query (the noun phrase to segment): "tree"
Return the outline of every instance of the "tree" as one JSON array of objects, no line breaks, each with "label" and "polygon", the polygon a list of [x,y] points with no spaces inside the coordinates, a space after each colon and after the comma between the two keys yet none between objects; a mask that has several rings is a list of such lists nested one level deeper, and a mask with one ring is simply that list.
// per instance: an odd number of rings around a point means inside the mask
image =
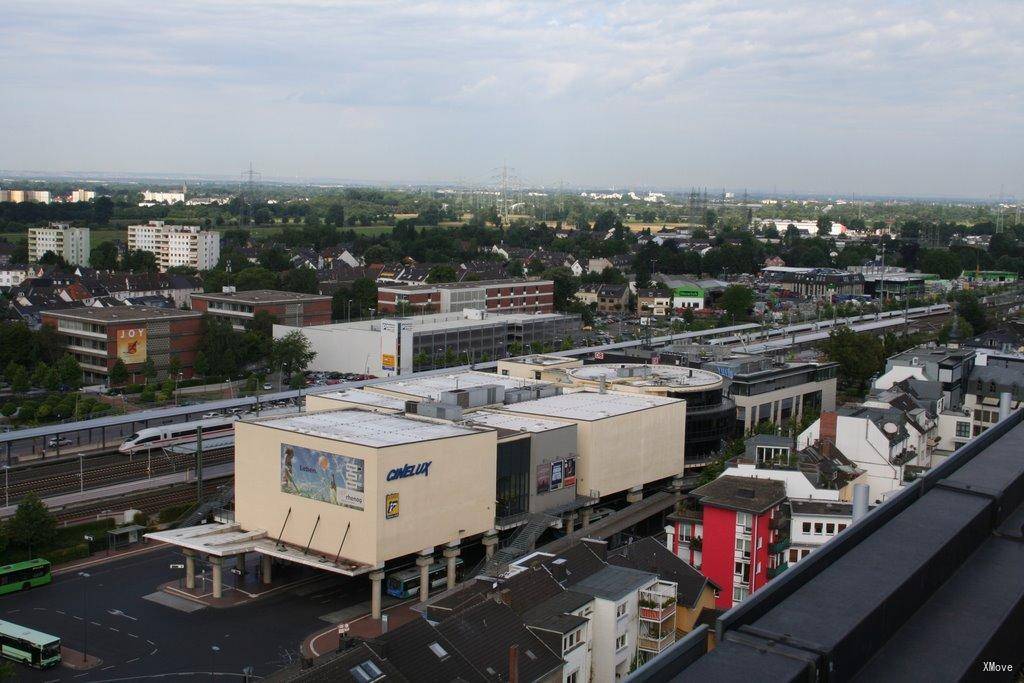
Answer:
[{"label": "tree", "polygon": [[57,524],[56,520],[34,491],[29,491],[18,505],[17,509],[7,525],[8,537],[18,547],[42,549],[47,547],[55,540],[57,529]]},{"label": "tree", "polygon": [[234,280],[237,291],[248,291],[260,289],[278,289],[278,278],[277,274],[262,267],[250,267],[242,270],[235,274]]},{"label": "tree", "polygon": [[935,249],[929,249],[923,251],[920,256],[920,266],[923,272],[937,275],[943,279],[955,279],[961,274],[962,268],[960,259],[957,255],[945,250]]},{"label": "tree", "polygon": [[90,253],[90,266],[99,270],[116,270],[118,266],[118,250],[116,245],[112,242],[102,242],[92,249]]},{"label": "tree", "polygon": [[110,197],[100,196],[93,201],[92,212],[93,221],[98,224],[105,225],[109,223],[114,211],[114,206],[113,201]]},{"label": "tree", "polygon": [[279,272],[287,270],[291,264],[290,260],[285,250],[278,248],[266,248],[260,253],[259,260],[261,267],[272,271]]},{"label": "tree", "polygon": [[[169,361],[168,368],[168,376],[172,378],[177,378],[181,371],[181,359],[177,356],[172,356]],[[261,314],[257,312],[256,317],[257,317]]]},{"label": "tree", "polygon": [[111,369],[109,377],[109,382],[111,386],[120,386],[129,381],[129,374],[125,364],[119,357],[115,362]]},{"label": "tree", "polygon": [[29,390],[30,386],[30,378],[28,372],[21,365],[16,365],[13,371],[7,375],[8,380],[11,384],[11,388],[14,393],[23,393]]},{"label": "tree", "polygon": [[441,265],[432,267],[428,274],[427,279],[428,283],[437,283],[456,282],[458,279],[457,273],[453,267],[449,265]]},{"label": "tree", "polygon": [[289,375],[305,370],[316,356],[316,352],[311,349],[309,341],[301,331],[295,330],[272,342],[271,353],[273,365]]},{"label": "tree", "polygon": [[295,372],[291,374],[289,384],[289,388],[295,390],[300,389],[305,386],[305,375],[301,372]]},{"label": "tree", "polygon": [[748,287],[741,285],[729,285],[723,294],[719,303],[720,307],[724,309],[733,319],[745,318],[753,307],[754,301],[754,292]]},{"label": "tree", "polygon": [[273,327],[278,321],[277,317],[265,309],[257,312],[246,324],[246,329],[267,338],[272,338],[273,334]]},{"label": "tree", "polygon": [[958,315],[966,321],[971,327],[974,334],[979,334],[986,331],[989,327],[985,311],[978,298],[974,292],[966,291],[959,294],[957,298],[956,310]]},{"label": "tree", "polygon": [[141,371],[147,382],[156,378],[157,372],[154,363],[151,358],[147,358],[143,363]]},{"label": "tree", "polygon": [[827,236],[831,234],[832,221],[830,219],[826,214],[818,217],[816,222],[817,226],[817,234],[820,236]]},{"label": "tree", "polygon": [[83,374],[82,368],[76,359],[69,354],[62,357],[58,363],[56,369],[58,373],[60,383],[73,389],[77,389],[82,386]]},{"label": "tree", "polygon": [[862,392],[869,378],[884,367],[885,359],[884,349],[878,338],[870,334],[859,334],[844,326],[833,330],[822,344],[822,348],[830,360],[839,364],[839,376],[842,382],[855,391]]},{"label": "tree", "polygon": [[328,209],[326,217],[327,222],[332,225],[338,227],[344,227],[345,223],[345,209],[343,204],[339,203],[333,203]]},{"label": "tree", "polygon": [[299,267],[286,272],[282,279],[282,288],[287,291],[315,294],[319,292],[319,284],[316,271],[310,268],[303,267]]},{"label": "tree", "polygon": [[141,273],[146,272],[153,273],[157,271],[157,262],[155,254],[149,251],[135,250],[126,253],[124,257],[122,265],[123,269],[135,273]]},{"label": "tree", "polygon": [[49,368],[46,364],[41,362],[35,366],[31,374],[31,382],[33,386],[40,387],[46,387],[46,380],[49,372]]}]

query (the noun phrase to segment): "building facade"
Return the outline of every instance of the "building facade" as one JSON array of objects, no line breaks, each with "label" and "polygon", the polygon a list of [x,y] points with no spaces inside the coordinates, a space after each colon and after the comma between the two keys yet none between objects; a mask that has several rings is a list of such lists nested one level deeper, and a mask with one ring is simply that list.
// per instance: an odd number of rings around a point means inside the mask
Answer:
[{"label": "building facade", "polygon": [[182,266],[208,271],[216,266],[220,257],[220,233],[203,230],[200,226],[169,225],[162,221],[151,221],[144,225],[128,225],[128,251],[140,250],[152,253],[156,256],[158,266],[162,272],[171,267]]},{"label": "building facade", "polygon": [[193,377],[196,353],[200,342],[201,315],[195,312],[161,308],[117,306],[109,308],[79,308],[68,310],[47,311],[42,314],[43,323],[55,328],[65,349],[81,364],[87,383],[103,383],[108,382],[110,371],[119,359],[124,363],[129,374],[129,383],[142,379],[143,367],[147,360],[152,361],[159,378],[167,376],[173,359],[177,361],[182,379]]},{"label": "building facade", "polygon": [[327,296],[276,290],[251,290],[240,292],[231,291],[218,293],[194,294],[190,296],[192,309],[229,322],[237,330],[244,329],[257,313],[265,312],[275,317],[277,324],[298,327],[329,324],[331,320],[331,297]]},{"label": "building facade", "polygon": [[770,421],[781,426],[791,419],[800,420],[805,416],[835,409],[838,364],[833,363],[804,363],[800,364],[788,364],[750,372],[741,372],[731,376],[726,393],[736,406],[737,429],[747,434],[761,423]]},{"label": "building facade", "polygon": [[501,280],[415,285],[379,285],[378,290],[378,312],[382,315],[394,314],[411,315],[438,313],[456,313],[466,309],[484,310],[495,313],[552,313],[554,309],[553,293],[555,288],[552,280]]},{"label": "building facade", "polygon": [[28,233],[28,257],[31,262],[38,262],[48,251],[63,258],[68,264],[85,266],[89,266],[90,244],[90,230],[86,228],[77,228],[65,223],[52,223],[46,228],[29,228]]}]

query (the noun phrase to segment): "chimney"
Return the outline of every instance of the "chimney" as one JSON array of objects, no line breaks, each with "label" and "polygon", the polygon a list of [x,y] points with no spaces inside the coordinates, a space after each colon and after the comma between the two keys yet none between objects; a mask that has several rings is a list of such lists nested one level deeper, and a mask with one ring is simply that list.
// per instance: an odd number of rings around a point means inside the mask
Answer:
[{"label": "chimney", "polygon": [[518,645],[514,643],[509,646],[509,668],[508,679],[509,683],[518,683]]},{"label": "chimney", "polygon": [[857,523],[867,514],[869,505],[869,486],[866,484],[855,484],[853,488],[852,522]]},{"label": "chimney", "polygon": [[836,440],[837,422],[837,413],[826,411],[820,413],[819,438],[820,442],[830,442],[834,444]]}]

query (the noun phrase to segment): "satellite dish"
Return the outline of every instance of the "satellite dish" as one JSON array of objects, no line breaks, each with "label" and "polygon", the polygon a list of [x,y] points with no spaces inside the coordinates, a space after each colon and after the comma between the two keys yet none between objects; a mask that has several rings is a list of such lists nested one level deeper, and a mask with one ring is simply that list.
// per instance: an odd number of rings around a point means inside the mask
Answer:
[{"label": "satellite dish", "polygon": [[884,431],[888,434],[894,434],[898,431],[898,427],[895,423],[891,422],[886,422],[883,427]]}]

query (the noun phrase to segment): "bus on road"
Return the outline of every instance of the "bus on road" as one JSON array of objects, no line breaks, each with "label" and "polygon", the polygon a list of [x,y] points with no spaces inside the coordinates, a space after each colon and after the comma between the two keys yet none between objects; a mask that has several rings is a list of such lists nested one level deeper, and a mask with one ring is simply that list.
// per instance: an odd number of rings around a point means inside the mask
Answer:
[{"label": "bus on road", "polygon": [[39,669],[48,668],[59,664],[61,660],[61,643],[60,638],[6,621],[0,621],[0,654],[5,658],[20,662]]},{"label": "bus on road", "polygon": [[[401,598],[409,598],[419,594],[420,582],[420,568],[412,568],[395,572],[386,578],[386,593],[391,596]],[[431,565],[428,570],[428,582],[431,590],[446,586],[447,580],[447,570],[446,563],[442,562]],[[462,561],[460,557],[456,562],[456,577],[460,578]]]},{"label": "bus on road", "polygon": [[11,593],[51,583],[51,563],[47,560],[40,558],[8,565],[0,566],[0,595]]}]

